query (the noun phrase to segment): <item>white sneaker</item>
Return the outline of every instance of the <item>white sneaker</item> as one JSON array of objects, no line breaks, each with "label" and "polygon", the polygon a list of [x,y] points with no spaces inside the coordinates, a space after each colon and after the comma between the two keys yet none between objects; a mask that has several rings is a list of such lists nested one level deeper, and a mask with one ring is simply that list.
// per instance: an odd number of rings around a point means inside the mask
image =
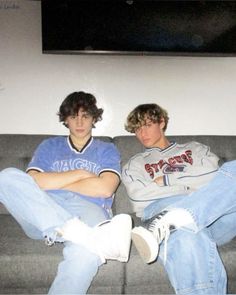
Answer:
[{"label": "white sneaker", "polygon": [[154,261],[157,258],[159,250],[159,245],[151,232],[143,227],[139,226],[140,227],[135,227],[132,231],[131,236],[134,244],[141,257],[145,263],[150,263]]},{"label": "white sneaker", "polygon": [[117,260],[123,262],[127,262],[129,257],[131,238],[132,221],[130,216],[126,214],[119,214],[110,220],[106,221],[101,224],[94,227],[90,227],[77,218],[72,219],[65,223],[63,227],[57,230],[60,235],[66,240],[84,246],[101,257],[102,261],[105,263],[106,259]]}]

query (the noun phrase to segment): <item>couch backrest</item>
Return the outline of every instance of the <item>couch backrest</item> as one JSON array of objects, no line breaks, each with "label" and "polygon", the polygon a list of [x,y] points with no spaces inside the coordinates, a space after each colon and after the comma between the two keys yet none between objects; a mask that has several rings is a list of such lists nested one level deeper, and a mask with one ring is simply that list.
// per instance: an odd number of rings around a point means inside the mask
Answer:
[{"label": "couch backrest", "polygon": [[32,156],[34,151],[39,144],[45,139],[51,136],[47,135],[26,135],[16,134],[18,135],[12,134],[0,134],[0,170],[10,167],[14,167],[20,169],[24,171]]},{"label": "couch backrest", "polygon": [[[56,135],[34,135],[26,134],[28,135],[20,134],[0,134],[0,171],[5,168],[12,167],[20,169],[24,171],[26,168],[37,146],[43,141],[43,140]],[[112,141],[112,137],[100,136],[95,137],[105,141],[110,142]]]},{"label": "couch backrest", "polygon": [[[53,135],[38,135],[6,134],[0,134],[0,171],[5,168],[12,167],[18,168],[24,171],[33,154],[34,151],[40,142]],[[209,136],[203,135],[205,136],[171,136],[167,137],[172,141],[176,141],[182,143],[194,140],[201,142],[211,147],[211,150],[220,157],[222,163],[231,160],[236,159],[236,136],[219,136],[213,135]],[[121,154],[121,162],[122,166],[135,154],[144,150],[142,146],[138,141],[135,136],[131,135],[117,136],[113,138],[102,136],[97,138],[107,141],[113,141],[118,148]],[[114,203],[114,211],[117,213],[132,213],[125,189],[122,182],[117,191]],[[6,210],[0,205],[0,213],[6,213]]]},{"label": "couch backrest", "polygon": [[[209,135],[211,136],[203,135],[203,136],[199,135],[195,136],[168,136],[169,141],[175,141],[179,143],[183,143],[191,141],[197,141],[209,146],[210,146],[212,152],[216,154],[220,159],[220,166],[223,162],[236,159],[236,136],[223,136]],[[120,151],[121,155],[121,161],[122,167],[130,158],[137,153],[142,152],[144,149],[138,141],[135,136],[129,135],[127,136],[118,136],[113,138],[113,141],[117,146]],[[116,213],[133,213],[131,209],[126,191],[122,182],[117,191],[115,200],[114,204],[114,208]]]}]

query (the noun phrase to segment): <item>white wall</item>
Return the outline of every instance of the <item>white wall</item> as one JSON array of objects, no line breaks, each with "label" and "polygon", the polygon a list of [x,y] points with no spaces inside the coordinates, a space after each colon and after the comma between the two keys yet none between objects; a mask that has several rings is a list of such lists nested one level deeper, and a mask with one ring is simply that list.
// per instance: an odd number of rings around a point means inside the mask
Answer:
[{"label": "white wall", "polygon": [[176,57],[142,56],[66,55],[50,55],[42,54],[41,45],[41,26],[40,1],[14,0],[0,0],[0,133],[15,133],[64,134],[68,131],[59,123],[56,114],[60,104],[67,94],[80,90],[91,92],[97,97],[99,106],[105,109],[102,122],[98,122],[94,135],[117,135],[128,134],[123,127],[126,116],[137,104],[155,102],[166,108],[170,116],[170,122],[167,134],[205,134],[236,135],[236,121],[235,117],[236,101],[236,57]]}]

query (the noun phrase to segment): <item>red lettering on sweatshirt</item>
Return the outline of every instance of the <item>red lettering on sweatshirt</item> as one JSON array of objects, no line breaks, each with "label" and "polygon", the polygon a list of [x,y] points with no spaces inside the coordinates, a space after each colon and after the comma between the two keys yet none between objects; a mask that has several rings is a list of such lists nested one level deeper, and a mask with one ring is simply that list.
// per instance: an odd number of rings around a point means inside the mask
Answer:
[{"label": "red lettering on sweatshirt", "polygon": [[[183,154],[169,158],[170,159],[164,160],[162,159],[156,163],[150,163],[145,164],[145,169],[152,179],[154,178],[155,173],[158,173],[164,166],[168,165],[172,167],[173,166],[175,166],[179,164],[188,163],[191,165],[193,164],[192,151],[190,150],[188,150],[183,153]],[[173,171],[176,171],[174,168]]]}]

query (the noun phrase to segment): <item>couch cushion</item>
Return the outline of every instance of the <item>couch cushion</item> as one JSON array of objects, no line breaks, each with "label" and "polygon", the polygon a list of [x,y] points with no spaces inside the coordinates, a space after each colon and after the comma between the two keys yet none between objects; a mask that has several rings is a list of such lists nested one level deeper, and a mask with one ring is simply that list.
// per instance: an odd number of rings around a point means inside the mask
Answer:
[{"label": "couch cushion", "polygon": [[0,203],[0,215],[3,214],[9,214],[9,212],[8,211],[2,203]]},{"label": "couch cushion", "polygon": [[[7,293],[46,293],[56,274],[58,264],[63,258],[62,253],[63,245],[57,244],[52,247],[45,246],[44,242],[39,240],[33,240],[27,237],[13,218],[9,215],[0,215],[0,230],[1,234],[0,243],[0,294]],[[116,261],[110,261],[101,267],[90,288],[89,293],[122,293],[124,281],[124,264]]]},{"label": "couch cushion", "polygon": [[219,252],[221,256],[222,260],[227,272],[228,280],[228,293],[231,294],[236,294],[236,238],[234,238],[231,242],[226,244],[226,245],[219,247]]},{"label": "couch cushion", "polygon": [[131,252],[130,259],[126,267],[127,268],[126,275],[126,284],[125,293],[130,294],[174,294],[174,291],[169,282],[168,278],[164,269],[161,264],[156,262],[151,264],[145,264],[142,260],[137,251],[133,245]]},{"label": "couch cushion", "polygon": [[[123,167],[126,162],[135,154],[141,152],[139,151],[144,151],[144,149],[135,136],[117,136],[113,138],[114,145],[115,144],[116,145],[121,154],[121,166]],[[124,186],[122,182],[118,188],[113,206],[113,209],[115,213],[132,213],[132,212],[129,200]]]}]

